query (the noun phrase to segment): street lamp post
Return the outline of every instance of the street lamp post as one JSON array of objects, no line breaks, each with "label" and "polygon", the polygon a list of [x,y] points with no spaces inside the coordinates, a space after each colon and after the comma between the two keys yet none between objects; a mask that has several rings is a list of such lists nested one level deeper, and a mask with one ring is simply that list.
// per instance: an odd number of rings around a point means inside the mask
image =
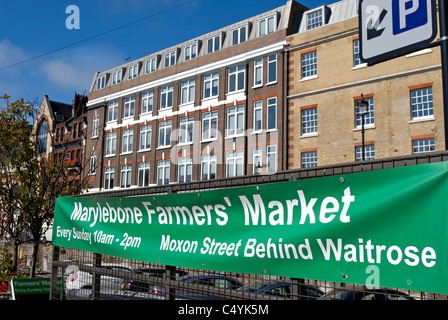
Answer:
[{"label": "street lamp post", "polygon": [[363,94],[361,94],[361,100],[356,101],[355,104],[355,111],[358,116],[361,116],[362,136],[362,161],[365,161],[365,134],[364,119],[365,117],[368,113],[369,102],[364,99]]}]

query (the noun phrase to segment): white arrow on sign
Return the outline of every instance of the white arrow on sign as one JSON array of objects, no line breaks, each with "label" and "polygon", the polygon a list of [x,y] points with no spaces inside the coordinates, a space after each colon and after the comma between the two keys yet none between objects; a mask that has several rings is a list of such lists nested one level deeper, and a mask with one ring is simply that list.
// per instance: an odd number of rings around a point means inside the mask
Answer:
[{"label": "white arrow on sign", "polygon": [[361,55],[361,59],[365,62],[379,62],[418,50],[426,46],[433,41],[437,34],[437,25],[436,4],[436,0],[360,0],[359,7],[359,26]]}]

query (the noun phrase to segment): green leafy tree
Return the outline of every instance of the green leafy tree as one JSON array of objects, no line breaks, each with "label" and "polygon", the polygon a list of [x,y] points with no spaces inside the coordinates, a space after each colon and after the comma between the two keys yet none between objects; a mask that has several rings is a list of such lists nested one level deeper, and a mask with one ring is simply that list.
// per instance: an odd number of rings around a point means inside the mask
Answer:
[{"label": "green leafy tree", "polygon": [[13,240],[12,245],[16,246],[22,241],[23,233],[28,233],[33,242],[34,246],[30,276],[35,277],[40,241],[51,224],[52,215],[57,197],[62,196],[69,196],[79,194],[88,187],[87,176],[81,178],[79,174],[73,174],[72,163],[65,163],[63,157],[46,157],[39,154],[32,126],[38,112],[36,104],[28,103],[22,99],[12,103],[8,102],[10,98],[6,95],[0,98],[6,101],[6,106],[0,114],[0,167],[1,171],[0,192],[0,201],[2,205],[3,225],[3,229]]}]

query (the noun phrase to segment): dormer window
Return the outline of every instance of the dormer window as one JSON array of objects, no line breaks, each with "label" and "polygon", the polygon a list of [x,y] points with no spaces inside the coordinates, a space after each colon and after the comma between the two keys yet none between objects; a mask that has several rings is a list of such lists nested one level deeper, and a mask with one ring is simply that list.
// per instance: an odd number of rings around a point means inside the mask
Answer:
[{"label": "dormer window", "polygon": [[272,33],[276,31],[276,20],[275,16],[269,16],[271,17],[267,17],[258,21],[258,29],[259,35],[260,37]]},{"label": "dormer window", "polygon": [[246,42],[248,37],[248,26],[246,25],[241,27],[240,27],[233,30],[232,33],[232,44],[235,45]]},{"label": "dormer window", "polygon": [[120,70],[113,73],[112,85],[113,84],[117,84],[121,82],[122,78],[122,71]]},{"label": "dormer window", "polygon": [[212,53],[221,49],[221,35],[218,35],[207,39],[207,53]]},{"label": "dormer window", "polygon": [[105,87],[106,77],[107,76],[102,76],[97,79],[97,90],[103,89]]},{"label": "dormer window", "polygon": [[128,80],[130,80],[136,78],[138,75],[138,65],[134,65],[129,67],[128,68]]},{"label": "dormer window", "polygon": [[164,67],[166,68],[172,66],[176,64],[176,51],[173,51],[166,54],[165,53],[164,60]]},{"label": "dormer window", "polygon": [[157,60],[156,58],[152,58],[146,62],[146,73],[151,73],[156,71],[157,65]]},{"label": "dormer window", "polygon": [[190,45],[185,47],[184,52],[185,61],[192,60],[190,59],[194,59],[197,57],[198,47],[197,43]]},{"label": "dormer window", "polygon": [[320,27],[324,24],[324,6],[313,11],[308,12],[306,15],[306,30],[311,30]]}]

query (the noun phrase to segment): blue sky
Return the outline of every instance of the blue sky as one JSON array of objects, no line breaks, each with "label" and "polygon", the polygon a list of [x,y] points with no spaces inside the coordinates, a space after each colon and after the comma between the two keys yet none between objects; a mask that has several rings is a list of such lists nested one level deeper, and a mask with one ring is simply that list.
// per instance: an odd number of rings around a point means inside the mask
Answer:
[{"label": "blue sky", "polygon": [[[54,0],[17,0],[0,2],[0,9],[2,16],[0,23],[0,95],[9,94],[13,100],[22,98],[28,101],[36,101],[40,104],[45,94],[52,100],[70,103],[75,92],[88,94],[95,72],[105,70],[124,63],[126,58],[136,59],[275,8],[285,4],[287,0],[228,0],[224,1],[208,0],[86,0],[77,1]],[[66,29],[66,20],[71,15],[65,12],[68,5],[75,5],[79,8],[80,18],[80,29]],[[311,9],[336,0],[303,0],[298,2]],[[96,36],[137,20],[155,14],[155,16],[97,37]],[[29,59],[33,60],[10,67],[9,66]],[[182,4],[186,4],[168,11],[161,12]]]}]

